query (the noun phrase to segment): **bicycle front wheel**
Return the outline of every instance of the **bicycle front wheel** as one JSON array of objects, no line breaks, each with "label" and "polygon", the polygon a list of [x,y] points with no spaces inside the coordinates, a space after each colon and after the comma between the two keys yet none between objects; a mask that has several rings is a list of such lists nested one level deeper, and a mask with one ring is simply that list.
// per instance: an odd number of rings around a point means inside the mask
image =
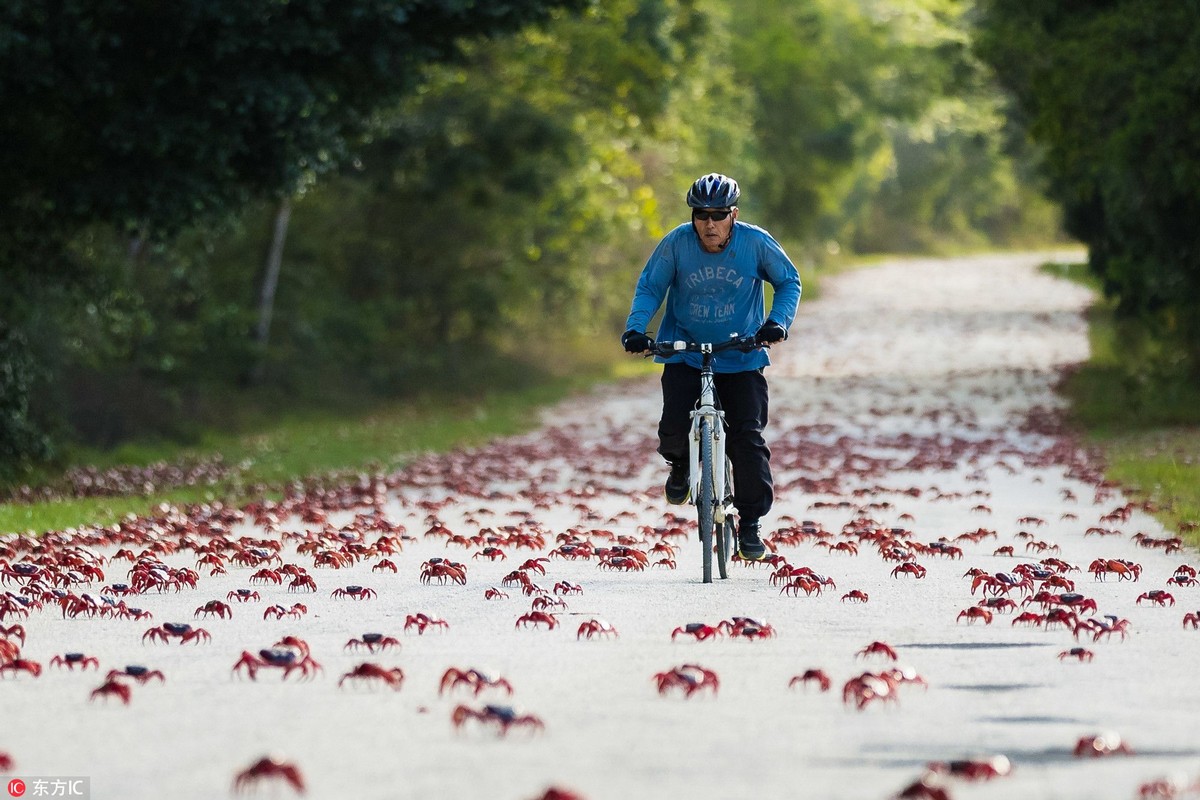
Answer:
[{"label": "bicycle front wheel", "polygon": [[696,501],[703,562],[703,583],[712,583],[714,518],[716,504],[713,475],[713,434],[710,420],[702,419],[699,426],[700,444],[700,459],[698,467],[700,472],[698,495]]}]

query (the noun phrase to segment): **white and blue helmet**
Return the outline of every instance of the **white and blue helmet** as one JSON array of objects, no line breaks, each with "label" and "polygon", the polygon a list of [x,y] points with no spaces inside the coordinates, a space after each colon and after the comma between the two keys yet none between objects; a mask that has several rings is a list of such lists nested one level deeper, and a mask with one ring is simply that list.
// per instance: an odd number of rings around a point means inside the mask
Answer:
[{"label": "white and blue helmet", "polygon": [[692,208],[728,208],[736,205],[740,196],[740,189],[736,180],[719,173],[711,173],[696,180],[688,191],[686,198],[687,205]]}]

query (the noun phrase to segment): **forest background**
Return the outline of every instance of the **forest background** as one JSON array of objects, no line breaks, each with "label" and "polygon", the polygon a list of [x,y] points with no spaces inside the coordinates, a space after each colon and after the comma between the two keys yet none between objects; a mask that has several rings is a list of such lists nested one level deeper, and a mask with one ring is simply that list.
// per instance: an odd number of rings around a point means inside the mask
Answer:
[{"label": "forest background", "polygon": [[637,274],[658,237],[687,218],[681,197],[695,176],[715,170],[734,175],[743,185],[742,218],[768,228],[782,241],[806,278],[850,256],[1038,246],[1072,237],[1088,246],[1090,270],[1122,325],[1124,387],[1164,377],[1188,385],[1200,360],[1197,214],[1200,156],[1199,4],[998,0],[516,0],[509,2],[362,0],[243,3],[184,0],[169,7],[121,0],[11,0],[0,12],[0,186],[0,487],[13,488],[85,447],[111,448],[132,440],[196,441],[212,429],[249,430],[266,417],[310,408],[348,411],[437,393],[472,395],[608,368]]}]

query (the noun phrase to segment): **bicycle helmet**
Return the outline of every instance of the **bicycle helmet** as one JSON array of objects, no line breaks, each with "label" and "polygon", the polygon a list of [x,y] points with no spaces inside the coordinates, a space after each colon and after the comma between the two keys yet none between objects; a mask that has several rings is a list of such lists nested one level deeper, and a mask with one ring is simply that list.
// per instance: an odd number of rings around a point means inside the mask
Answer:
[{"label": "bicycle helmet", "polygon": [[722,174],[716,173],[711,173],[696,180],[688,191],[686,198],[687,205],[692,208],[727,208],[736,205],[740,196],[740,189],[737,181]]}]

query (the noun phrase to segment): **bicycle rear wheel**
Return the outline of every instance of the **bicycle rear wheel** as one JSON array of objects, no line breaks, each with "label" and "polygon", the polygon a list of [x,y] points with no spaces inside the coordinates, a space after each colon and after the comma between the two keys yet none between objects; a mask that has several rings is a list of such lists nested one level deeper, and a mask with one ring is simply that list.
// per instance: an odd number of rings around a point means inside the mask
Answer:
[{"label": "bicycle rear wheel", "polygon": [[733,516],[730,512],[730,504],[727,497],[725,503],[720,504],[724,512],[725,522],[720,523],[714,534],[716,538],[716,567],[722,578],[730,577],[730,558],[733,553],[733,538],[735,534],[733,528]]},{"label": "bicycle rear wheel", "polygon": [[737,527],[733,523],[733,462],[726,456],[725,461],[725,498],[721,500],[721,508],[724,512],[725,523],[720,526],[725,535],[720,537],[724,549],[718,548],[721,558],[721,577],[727,579],[730,560],[737,551]]},{"label": "bicycle rear wheel", "polygon": [[712,583],[713,544],[715,503],[713,473],[713,443],[710,419],[702,419],[699,426],[700,444],[700,459],[699,463],[700,477],[698,493],[696,500],[700,538],[702,547],[703,571],[703,583]]}]

